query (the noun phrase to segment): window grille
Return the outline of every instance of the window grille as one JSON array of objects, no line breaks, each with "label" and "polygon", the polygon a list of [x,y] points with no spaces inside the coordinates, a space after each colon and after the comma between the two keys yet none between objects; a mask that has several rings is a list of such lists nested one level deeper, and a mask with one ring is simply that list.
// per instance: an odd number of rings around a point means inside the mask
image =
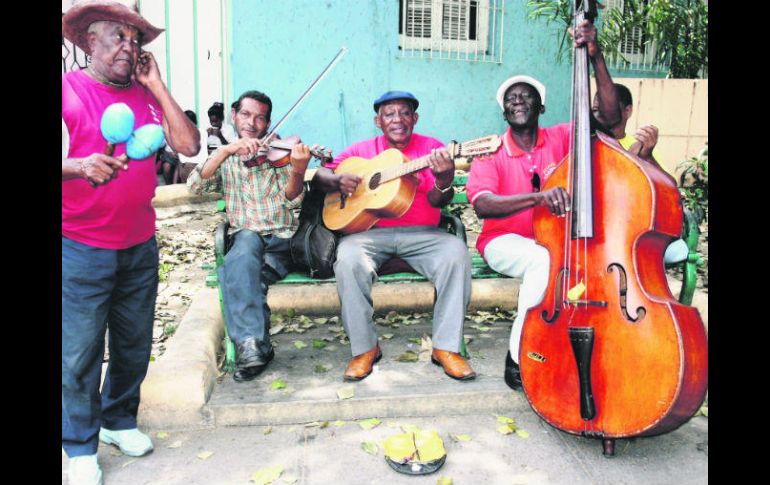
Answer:
[{"label": "window grille", "polygon": [[399,58],[413,57],[502,63],[504,0],[400,0],[399,19]]},{"label": "window grille", "polygon": [[[617,70],[638,70],[658,72],[667,72],[669,67],[655,62],[656,44],[655,42],[650,43],[646,41],[640,28],[636,27],[629,32],[621,40],[619,48],[620,55],[612,58],[608,59],[608,66]],[[606,0],[606,7],[608,10],[613,8],[618,10],[622,13],[630,9],[629,4],[633,2],[640,3],[647,3],[648,0]]]},{"label": "window grille", "polygon": [[90,60],[89,56],[71,42],[62,36],[62,74],[81,68],[86,68]]}]

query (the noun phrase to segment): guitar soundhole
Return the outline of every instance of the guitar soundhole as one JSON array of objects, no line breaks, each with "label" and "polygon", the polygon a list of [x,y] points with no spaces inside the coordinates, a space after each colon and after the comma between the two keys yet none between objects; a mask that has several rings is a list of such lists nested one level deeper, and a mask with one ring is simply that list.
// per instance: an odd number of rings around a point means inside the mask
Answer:
[{"label": "guitar soundhole", "polygon": [[379,186],[381,178],[381,174],[378,172],[373,175],[370,180],[369,184],[369,188],[370,190],[374,190]]}]

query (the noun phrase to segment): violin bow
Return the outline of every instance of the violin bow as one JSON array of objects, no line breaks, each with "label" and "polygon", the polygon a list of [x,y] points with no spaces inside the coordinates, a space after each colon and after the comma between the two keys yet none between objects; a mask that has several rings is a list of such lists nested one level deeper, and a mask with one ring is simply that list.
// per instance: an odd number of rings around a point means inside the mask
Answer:
[{"label": "violin bow", "polygon": [[343,46],[333,59],[321,73],[312,83],[307,89],[295,102],[287,112],[265,136],[260,142],[260,146],[267,142],[270,138],[280,127],[296,109],[299,105],[321,81],[336,64],[348,51],[347,47]]}]

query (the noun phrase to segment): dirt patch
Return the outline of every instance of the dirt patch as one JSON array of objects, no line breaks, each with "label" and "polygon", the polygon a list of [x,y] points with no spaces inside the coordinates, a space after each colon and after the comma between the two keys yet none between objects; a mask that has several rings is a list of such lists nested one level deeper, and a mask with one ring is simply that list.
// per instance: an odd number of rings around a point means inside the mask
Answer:
[{"label": "dirt patch", "polygon": [[224,214],[216,212],[216,202],[183,205],[156,209],[157,219],[157,237],[159,248],[160,270],[160,279],[155,314],[153,338],[152,359],[162,356],[168,339],[172,337],[178,328],[195,294],[205,287],[206,277],[215,266],[214,239],[216,227],[224,218]]}]

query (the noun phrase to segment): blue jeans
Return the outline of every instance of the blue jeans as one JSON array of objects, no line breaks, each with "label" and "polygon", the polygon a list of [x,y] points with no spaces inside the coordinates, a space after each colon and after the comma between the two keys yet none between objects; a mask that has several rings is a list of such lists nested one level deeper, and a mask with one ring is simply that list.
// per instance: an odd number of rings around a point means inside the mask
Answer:
[{"label": "blue jeans", "polygon": [[[114,431],[135,428],[140,396],[140,386],[147,372],[151,350],[155,303],[158,284],[158,247],[154,236],[144,243],[123,250],[110,250],[93,247],[62,237],[62,446],[69,457],[95,454],[98,446],[98,433],[101,426]],[[99,388],[105,345],[105,332],[109,329],[109,362],[101,392]]]},{"label": "blue jeans", "polygon": [[289,272],[291,261],[289,246],[289,239],[269,235],[261,235],[247,229],[243,229],[234,234],[234,243],[225,256],[224,263],[217,271],[225,307],[225,318],[229,336],[238,347],[247,337],[254,337],[260,352],[263,356],[269,354],[272,349],[269,335],[270,310],[267,304],[267,296],[268,286],[281,279]]}]

